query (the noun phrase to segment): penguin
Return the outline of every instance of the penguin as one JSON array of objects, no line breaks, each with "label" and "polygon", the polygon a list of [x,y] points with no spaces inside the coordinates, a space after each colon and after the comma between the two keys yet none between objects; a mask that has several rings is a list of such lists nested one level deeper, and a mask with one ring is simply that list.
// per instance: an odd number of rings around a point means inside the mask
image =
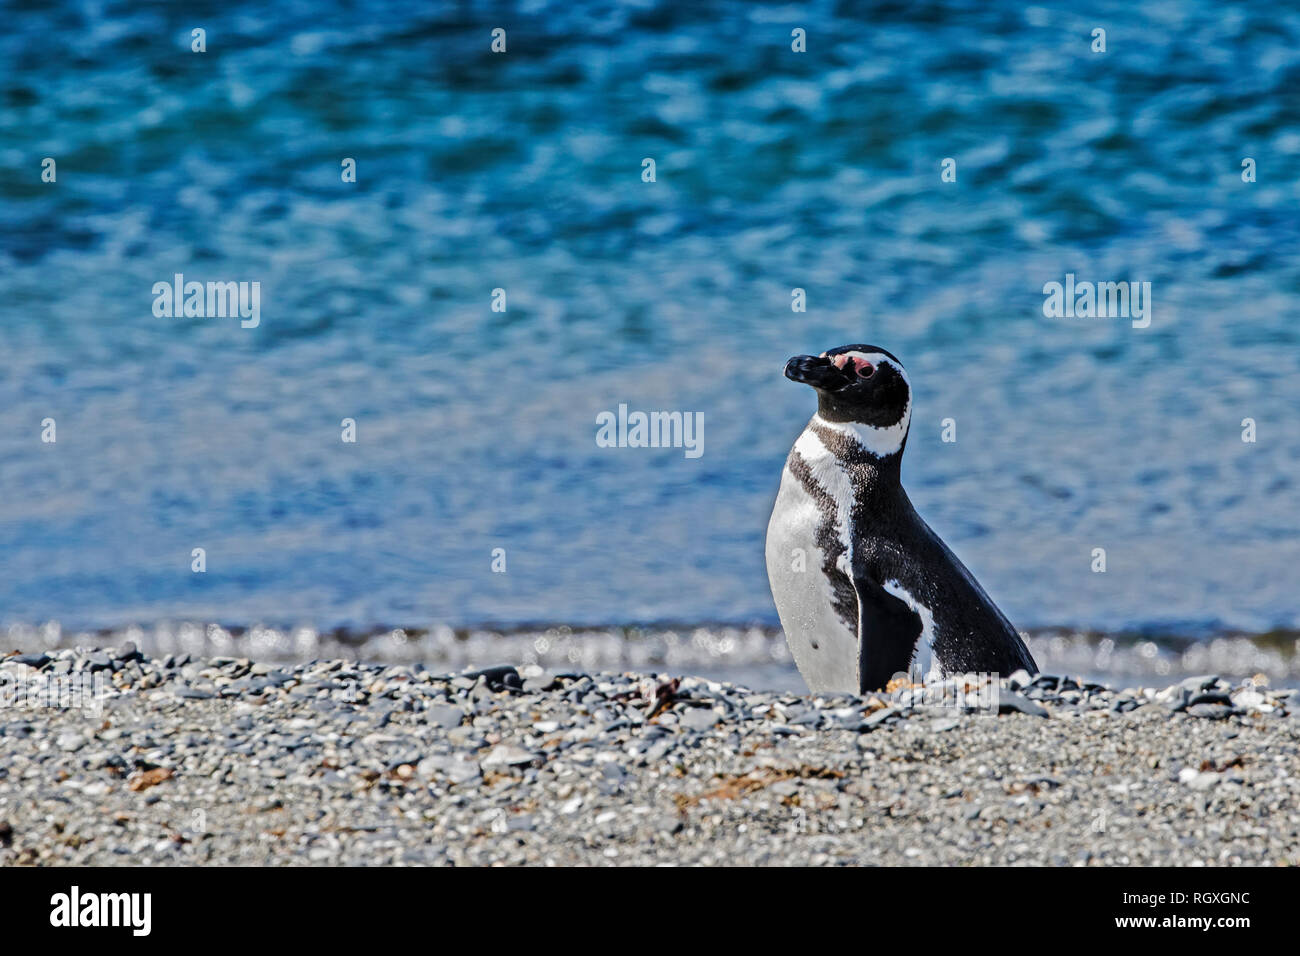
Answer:
[{"label": "penguin", "polygon": [[801,675],[814,693],[862,693],[883,689],[895,676],[910,675],[928,679],[949,675],[992,672],[1006,676],[1021,668],[1034,675],[1038,668],[1019,634],[968,570],[917,513],[902,486],[900,469],[912,412],[912,390],[904,366],[893,354],[877,346],[857,344],[789,359],[784,376],[817,391],[818,409],[789,452],[767,531],[766,562],[772,594],[786,638]]}]

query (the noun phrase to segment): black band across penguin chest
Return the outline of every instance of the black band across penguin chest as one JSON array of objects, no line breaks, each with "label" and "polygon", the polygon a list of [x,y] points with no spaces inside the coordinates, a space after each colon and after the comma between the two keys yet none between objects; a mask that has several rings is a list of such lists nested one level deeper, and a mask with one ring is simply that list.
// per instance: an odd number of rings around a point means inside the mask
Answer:
[{"label": "black band across penguin chest", "polygon": [[797,451],[792,451],[787,462],[788,468],[808,496],[815,502],[820,518],[813,532],[813,542],[822,554],[821,570],[830,585],[832,607],[836,615],[854,635],[858,630],[858,605],[856,591],[849,577],[841,568],[841,561],[849,559],[848,549],[839,531],[842,522],[851,521],[851,515],[840,515],[840,507],[833,495],[816,480],[808,463]]},{"label": "black band across penguin chest", "polygon": [[[906,532],[907,519],[912,514],[910,504],[902,490],[899,476],[901,453],[882,458],[868,452],[853,439],[827,426],[815,423],[809,427],[834,457],[852,489],[852,504],[847,518],[853,542],[869,536],[873,538],[896,539]],[[855,555],[859,560],[865,555]]]}]

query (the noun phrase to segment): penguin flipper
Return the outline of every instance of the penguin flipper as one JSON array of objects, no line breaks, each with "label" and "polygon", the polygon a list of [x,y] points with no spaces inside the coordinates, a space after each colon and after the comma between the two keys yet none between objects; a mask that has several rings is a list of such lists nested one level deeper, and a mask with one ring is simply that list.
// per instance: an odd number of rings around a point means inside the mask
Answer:
[{"label": "penguin flipper", "polygon": [[859,689],[861,693],[883,689],[896,674],[907,672],[924,625],[919,615],[901,599],[885,590],[881,583],[864,570],[854,569],[853,582],[858,598]]}]

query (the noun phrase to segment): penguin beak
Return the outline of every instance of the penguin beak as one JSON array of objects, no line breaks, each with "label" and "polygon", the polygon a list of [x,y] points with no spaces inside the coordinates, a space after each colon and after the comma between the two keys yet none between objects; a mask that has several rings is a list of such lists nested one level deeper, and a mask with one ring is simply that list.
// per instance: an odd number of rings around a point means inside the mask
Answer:
[{"label": "penguin beak", "polygon": [[847,377],[843,371],[833,363],[831,359],[825,357],[808,355],[801,355],[790,358],[785,367],[785,376],[793,381],[821,389],[842,387],[846,382]]}]

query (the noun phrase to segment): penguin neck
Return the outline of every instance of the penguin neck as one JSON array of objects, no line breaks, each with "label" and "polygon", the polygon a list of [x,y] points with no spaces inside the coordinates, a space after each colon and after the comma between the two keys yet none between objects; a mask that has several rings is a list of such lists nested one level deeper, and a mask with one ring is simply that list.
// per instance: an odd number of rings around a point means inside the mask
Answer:
[{"label": "penguin neck", "polygon": [[905,422],[900,436],[896,441],[882,446],[878,434],[882,429],[845,422],[831,422],[816,414],[808,426],[828,455],[851,476],[858,500],[892,498],[904,494],[901,483],[901,462],[907,436]]},{"label": "penguin neck", "polygon": [[900,413],[896,412],[889,417],[894,420],[874,421],[870,417],[851,414],[836,404],[832,396],[821,394],[819,398],[818,410],[811,423],[819,424],[840,434],[867,453],[883,461],[890,458],[901,459],[910,427],[911,401],[909,396]]}]

